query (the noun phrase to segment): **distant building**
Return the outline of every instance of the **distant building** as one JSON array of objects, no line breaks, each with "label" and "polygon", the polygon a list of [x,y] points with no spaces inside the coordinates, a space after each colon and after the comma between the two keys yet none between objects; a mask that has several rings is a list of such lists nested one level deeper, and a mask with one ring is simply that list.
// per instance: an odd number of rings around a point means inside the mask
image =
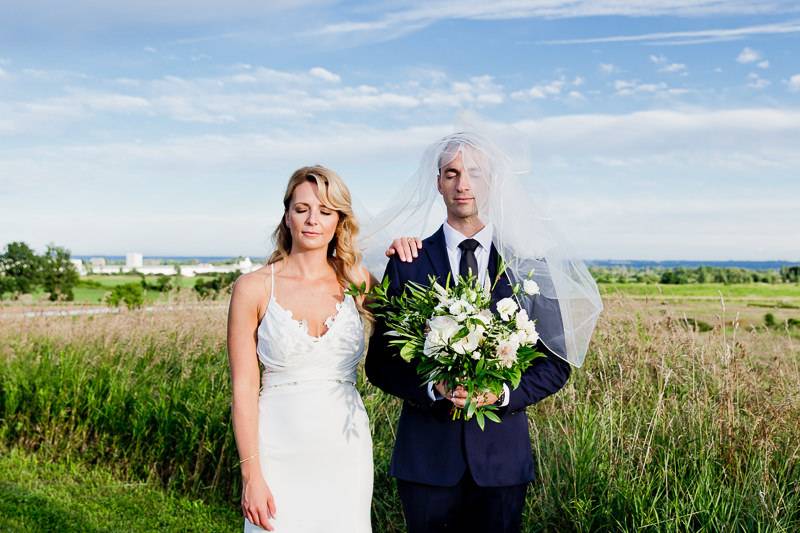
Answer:
[{"label": "distant building", "polygon": [[238,271],[245,273],[250,272],[256,268],[248,256],[236,263],[228,265],[214,265],[209,263],[205,263],[194,265],[180,265],[180,275],[188,277],[193,277],[200,274],[221,273],[226,273]]},{"label": "distant building", "polygon": [[86,269],[82,260],[80,259],[70,259],[71,262],[75,267],[77,271],[80,276],[85,276],[87,273]]},{"label": "distant building", "polygon": [[[248,256],[234,264],[216,265],[210,263],[175,265],[161,265],[145,264],[142,253],[127,253],[125,266],[107,264],[105,258],[95,257],[90,259],[90,272],[96,274],[122,274],[134,271],[146,275],[174,275],[178,274],[188,277],[205,274],[226,273],[238,271],[246,274],[261,265],[254,265]],[[73,260],[82,277],[88,273],[80,260]],[[82,264],[79,268],[77,262]]]},{"label": "distant building", "polygon": [[143,254],[135,252],[128,252],[126,255],[126,267],[130,269],[134,268],[138,269],[143,266]]}]

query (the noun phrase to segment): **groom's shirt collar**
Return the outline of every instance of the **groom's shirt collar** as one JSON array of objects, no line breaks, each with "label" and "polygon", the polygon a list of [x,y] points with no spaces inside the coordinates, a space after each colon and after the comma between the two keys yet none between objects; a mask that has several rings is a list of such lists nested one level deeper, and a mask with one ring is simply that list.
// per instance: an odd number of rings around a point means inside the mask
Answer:
[{"label": "groom's shirt collar", "polygon": [[[464,235],[454,228],[446,221],[443,223],[443,230],[446,246],[449,252],[456,253],[460,251],[458,246],[464,239],[471,238]],[[491,249],[493,228],[491,223],[487,223],[482,229],[475,234],[472,238],[478,241],[483,251],[488,253]]]},{"label": "groom's shirt collar", "polygon": [[[478,241],[479,245],[475,252],[478,269],[477,277],[479,282],[483,283],[486,277],[491,249],[493,228],[491,224],[487,224],[481,230],[471,237]],[[458,231],[445,221],[443,225],[443,231],[448,259],[450,269],[454,276],[458,275],[462,250],[457,246],[464,240],[469,238]]]}]

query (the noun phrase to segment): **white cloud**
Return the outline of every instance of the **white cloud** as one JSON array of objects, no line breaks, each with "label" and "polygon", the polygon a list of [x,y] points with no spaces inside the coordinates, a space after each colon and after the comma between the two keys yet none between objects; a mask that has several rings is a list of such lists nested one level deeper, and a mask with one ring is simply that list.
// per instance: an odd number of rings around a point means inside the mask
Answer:
[{"label": "white cloud", "polygon": [[789,89],[793,91],[800,91],[800,74],[794,74],[796,75],[791,76],[788,82]]},{"label": "white cloud", "polygon": [[758,63],[757,66],[762,69],[768,69],[770,65],[769,61],[767,60],[763,60]]},{"label": "white cloud", "polygon": [[599,66],[600,71],[604,73],[605,74],[610,74],[614,73],[619,72],[619,68],[613,64],[609,63],[601,63]]},{"label": "white cloud", "polygon": [[309,74],[313,76],[328,82],[337,83],[341,81],[341,77],[339,75],[332,72],[324,68],[320,67],[314,67],[309,70]]},{"label": "white cloud", "polygon": [[686,65],[679,63],[672,63],[665,66],[660,69],[659,68],[659,72],[671,73],[675,73],[682,72],[686,70]]},{"label": "white cloud", "polygon": [[787,34],[800,33],[800,21],[795,20],[786,22],[726,29],[722,28],[703,30],[676,32],[661,32],[633,35],[621,35],[593,38],[564,39],[540,41],[541,44],[563,45],[570,44],[590,44],[616,42],[648,42],[661,44],[684,45],[740,39],[754,35]]},{"label": "white cloud", "polygon": [[523,101],[528,100],[538,100],[550,98],[557,98],[566,93],[569,98],[576,99],[585,99],[582,93],[576,90],[569,90],[581,86],[586,82],[582,76],[576,76],[571,82],[562,76],[561,78],[534,85],[530,88],[525,90],[516,91],[511,94],[512,99]]},{"label": "white cloud", "polygon": [[[321,67],[316,67],[304,72],[286,71],[248,65],[236,65],[221,76],[195,78],[171,76],[155,79],[91,79],[71,78],[70,89],[60,96],[0,101],[0,116],[4,117],[0,135],[43,130],[52,133],[72,122],[92,120],[104,114],[121,113],[137,113],[154,119],[212,125],[240,124],[267,119],[276,123],[350,111],[364,113],[380,111],[390,114],[404,110],[422,108],[436,110],[466,108],[484,108],[503,104],[507,98],[505,90],[490,75],[476,76],[465,79],[449,79],[444,73],[435,73],[404,82],[379,85],[345,85],[337,74]],[[53,79],[53,74],[47,71],[26,74],[43,79]],[[582,83],[582,78],[577,77],[575,83]]]},{"label": "white cloud", "polygon": [[631,17],[670,16],[746,15],[791,12],[797,9],[789,0],[777,0],[767,3],[755,3],[738,0],[727,2],[716,0],[654,0],[647,2],[631,2],[608,0],[553,0],[545,2],[531,2],[523,0],[499,0],[491,3],[480,0],[461,0],[445,2],[410,2],[407,7],[385,13],[377,18],[369,20],[345,20],[329,24],[317,29],[314,33],[330,35],[353,34],[371,34],[378,38],[387,34],[402,34],[399,30],[414,31],[428,26],[442,20],[462,19],[481,20],[506,20],[532,18],[551,19],[597,16],[627,16]]},{"label": "white cloud", "polygon": [[736,61],[743,64],[747,64],[755,62],[761,60],[762,55],[758,52],[748,47],[745,47],[736,58]]},{"label": "white cloud", "polygon": [[677,96],[688,93],[687,89],[671,87],[664,82],[654,83],[644,83],[637,79],[631,80],[615,80],[613,86],[617,96],[651,95],[662,97]]},{"label": "white cloud", "polygon": [[[281,128],[258,134],[196,135],[66,146],[40,146],[0,153],[0,175],[14,177],[2,182],[4,207],[0,211],[0,241],[21,238],[39,247],[52,240],[83,253],[104,253],[136,246],[147,253],[265,253],[268,235],[280,210],[279,198],[289,174],[301,164],[320,162],[338,170],[358,199],[373,208],[388,200],[414,171],[425,144],[453,130],[447,125],[398,127],[327,123],[324,128]],[[599,258],[630,252],[637,257],[658,252],[667,256],[712,253],[741,258],[742,243],[759,242],[748,232],[759,217],[784,228],[767,248],[747,252],[772,256],[795,249],[790,233],[800,228],[792,200],[797,194],[795,177],[800,169],[800,109],[757,108],[718,110],[695,108],[684,112],[665,109],[623,114],[571,114],[513,123],[526,136],[534,156],[532,187],[540,178],[558,189],[549,191],[568,207],[564,212],[581,220],[570,221],[569,234]],[[186,232],[207,222],[215,227],[201,238],[187,239]],[[768,177],[770,186],[747,189],[741,184]],[[12,236],[11,229],[24,209],[26,225]],[[686,190],[696,191],[702,202],[686,197]],[[374,180],[374,168],[382,168],[382,179]],[[230,185],[222,190],[216,185],[223,180]],[[671,218],[679,225],[663,224]],[[99,231],[89,231],[93,222]]]},{"label": "white cloud", "polygon": [[666,62],[667,58],[663,55],[656,55],[651,54],[649,57],[650,61],[656,64],[661,64]]},{"label": "white cloud", "polygon": [[770,81],[760,77],[757,73],[749,73],[748,76],[748,87],[759,90],[763,89],[771,85]]}]

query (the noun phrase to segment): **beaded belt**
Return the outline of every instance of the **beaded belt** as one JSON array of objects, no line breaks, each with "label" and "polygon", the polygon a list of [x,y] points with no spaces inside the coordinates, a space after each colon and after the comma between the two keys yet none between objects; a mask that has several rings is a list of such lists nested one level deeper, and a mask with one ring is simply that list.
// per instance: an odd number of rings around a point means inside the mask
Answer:
[{"label": "beaded belt", "polygon": [[322,378],[311,378],[306,380],[283,382],[285,383],[270,384],[268,378],[265,388],[270,389],[290,386],[294,386],[305,383],[322,381],[339,383],[342,384],[349,384],[353,386],[356,384],[354,380],[348,379]]}]

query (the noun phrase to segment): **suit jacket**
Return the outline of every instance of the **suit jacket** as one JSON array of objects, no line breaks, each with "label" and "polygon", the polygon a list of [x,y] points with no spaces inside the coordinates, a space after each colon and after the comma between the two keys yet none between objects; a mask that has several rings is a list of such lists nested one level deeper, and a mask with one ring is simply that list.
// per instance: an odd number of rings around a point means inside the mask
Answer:
[{"label": "suit jacket", "polygon": [[[525,408],[558,391],[566,382],[570,373],[570,366],[552,353],[540,342],[536,347],[547,356],[536,359],[523,375],[519,386],[510,392],[509,404],[498,411],[502,423],[487,421],[482,431],[475,421],[452,420],[450,413],[451,402],[444,400],[432,402],[427,392],[427,385],[417,373],[415,364],[405,362],[388,343],[385,324],[378,318],[365,362],[367,378],[377,387],[404,400],[398,425],[396,441],[390,468],[390,475],[404,480],[436,486],[455,486],[468,468],[478,486],[494,487],[524,484],[534,479],[535,473]],[[430,273],[443,285],[450,270],[443,231],[441,227],[436,233],[424,240],[420,256],[411,263],[404,263],[391,256],[386,269],[391,293],[400,294],[409,280],[428,286]],[[492,306],[495,311],[496,302],[513,294],[507,277],[503,276],[492,292]],[[498,251],[492,246],[487,274],[495,279],[498,263]]]}]

